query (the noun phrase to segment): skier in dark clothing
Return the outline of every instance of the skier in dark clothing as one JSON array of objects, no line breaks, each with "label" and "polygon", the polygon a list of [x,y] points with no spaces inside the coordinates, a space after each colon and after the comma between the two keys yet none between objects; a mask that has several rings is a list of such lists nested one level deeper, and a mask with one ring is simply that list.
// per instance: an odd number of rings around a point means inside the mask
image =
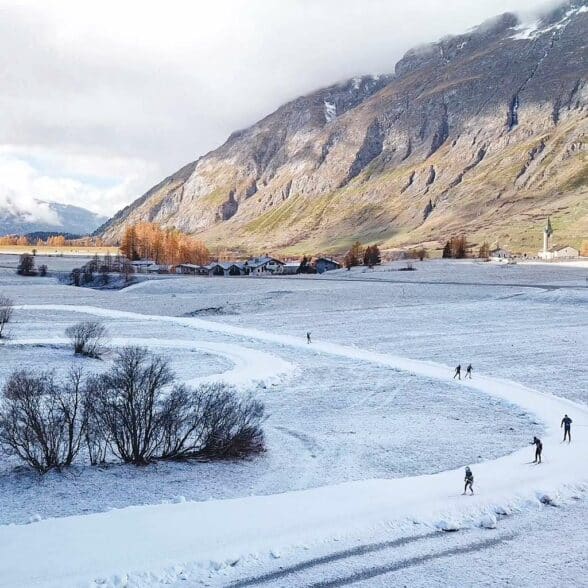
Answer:
[{"label": "skier in dark clothing", "polygon": [[472,495],[474,494],[473,487],[474,479],[473,474],[469,466],[465,468],[465,483],[463,495],[466,495],[466,492],[468,488],[469,488]]},{"label": "skier in dark clothing", "polygon": [[453,378],[454,380],[457,376],[461,381],[461,365],[459,364],[455,369],[455,373]]},{"label": "skier in dark clothing", "polygon": [[534,459],[533,463],[541,464],[541,458],[543,446],[541,440],[535,436],[531,444],[536,446],[535,453],[535,461]]},{"label": "skier in dark clothing", "polygon": [[571,441],[571,429],[572,419],[566,414],[565,414],[561,422],[561,427],[559,428],[563,427],[564,429],[564,436],[563,441],[565,442],[567,437],[569,444]]},{"label": "skier in dark clothing", "polygon": [[472,372],[473,368],[471,364],[470,363],[467,367],[466,372],[465,379],[470,378],[468,379],[472,379]]},{"label": "skier in dark clothing", "polygon": [[307,337],[307,343],[310,344],[311,342],[311,333],[309,332],[308,331],[306,335]]}]

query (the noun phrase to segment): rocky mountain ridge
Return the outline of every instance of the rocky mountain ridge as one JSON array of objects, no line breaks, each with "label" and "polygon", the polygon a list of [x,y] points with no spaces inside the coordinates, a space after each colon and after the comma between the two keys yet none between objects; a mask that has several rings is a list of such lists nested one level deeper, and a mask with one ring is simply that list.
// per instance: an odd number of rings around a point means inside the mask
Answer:
[{"label": "rocky mountain ridge", "polygon": [[588,165],[586,161],[587,130],[588,8],[586,0],[572,0],[534,23],[521,24],[515,15],[504,14],[467,33],[411,50],[398,62],[392,75],[359,77],[293,100],[251,127],[232,134],[224,145],[178,171],[107,222],[99,233],[116,242],[127,223],[153,221],[201,236],[208,244],[254,252],[271,250],[294,253],[307,251],[342,252],[356,238],[390,247],[416,243],[438,244],[452,234],[465,231],[473,240],[484,239],[532,252],[538,247],[543,217],[551,214],[558,236],[575,244],[588,237]]}]

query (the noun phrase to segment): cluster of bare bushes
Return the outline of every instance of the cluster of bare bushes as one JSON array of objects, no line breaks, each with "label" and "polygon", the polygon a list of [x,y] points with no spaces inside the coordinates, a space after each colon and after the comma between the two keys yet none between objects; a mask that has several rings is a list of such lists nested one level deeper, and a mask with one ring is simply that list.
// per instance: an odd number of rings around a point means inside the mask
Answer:
[{"label": "cluster of bare bushes", "polygon": [[65,334],[69,338],[75,354],[93,358],[99,358],[104,354],[108,335],[105,327],[102,323],[95,321],[83,321],[71,326],[66,329]]},{"label": "cluster of bare bushes", "polygon": [[68,466],[78,460],[95,464],[114,461],[142,465],[158,460],[216,459],[240,458],[264,451],[264,437],[261,425],[264,419],[264,405],[251,397],[241,397],[234,388],[220,383],[191,388],[179,385],[166,359],[140,347],[127,347],[118,351],[111,368],[104,373],[85,376],[80,369],[74,368],[63,378],[59,379],[52,373],[14,372],[4,386],[0,400],[0,445],[7,454],[15,457],[42,473]]}]

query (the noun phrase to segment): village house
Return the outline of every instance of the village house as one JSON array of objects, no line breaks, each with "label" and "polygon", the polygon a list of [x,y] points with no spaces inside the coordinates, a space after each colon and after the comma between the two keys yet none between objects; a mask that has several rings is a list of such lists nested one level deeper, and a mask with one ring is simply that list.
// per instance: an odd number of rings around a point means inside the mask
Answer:
[{"label": "village house", "polygon": [[492,261],[496,261],[501,262],[507,260],[511,258],[510,252],[503,248],[498,247],[491,251],[490,250],[489,259]]},{"label": "village house", "polygon": [[177,266],[176,272],[185,275],[201,275],[203,268],[204,267],[196,264],[185,263]]},{"label": "village house", "polygon": [[163,265],[153,264],[146,267],[144,267],[142,271],[143,271],[149,274],[158,274],[169,273],[171,267],[167,265]]},{"label": "village house", "polygon": [[541,257],[546,260],[571,259],[575,259],[579,257],[579,250],[575,248],[568,245],[562,245],[553,247],[542,253]]},{"label": "village house", "polygon": [[284,265],[284,262],[268,256],[259,257],[253,258],[245,262],[244,266],[247,273],[251,275],[262,275],[266,273],[272,274],[276,272],[279,267]]},{"label": "village house", "polygon": [[282,265],[278,266],[275,273],[281,275],[293,275],[297,274],[300,267],[300,262],[287,262]]},{"label": "village house", "polygon": [[331,258],[320,257],[315,260],[313,264],[319,274],[328,271],[336,270],[341,268],[341,264]]},{"label": "village house", "polygon": [[131,265],[137,273],[147,273],[147,269],[151,267],[158,267],[154,260],[137,260],[135,261],[130,261]]}]

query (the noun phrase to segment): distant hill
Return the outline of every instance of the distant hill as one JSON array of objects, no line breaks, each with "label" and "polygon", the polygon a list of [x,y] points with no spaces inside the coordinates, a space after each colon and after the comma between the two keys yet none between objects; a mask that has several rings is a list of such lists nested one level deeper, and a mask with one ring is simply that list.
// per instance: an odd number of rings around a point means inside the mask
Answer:
[{"label": "distant hill", "polygon": [[88,235],[95,231],[107,218],[80,207],[50,202],[38,201],[38,206],[46,212],[40,216],[33,210],[26,214],[20,211],[9,209],[0,209],[0,236],[16,234],[23,235],[37,232],[62,234],[67,233],[74,235]]},{"label": "distant hill", "polygon": [[150,221],[197,235],[213,247],[292,254],[345,251],[354,240],[379,243],[385,248],[422,243],[438,245],[450,236],[465,232],[473,243],[483,240],[524,251],[539,251],[545,219],[550,214],[560,240],[578,247],[588,235],[588,81],[588,0],[571,0],[533,23],[522,24],[515,14],[504,14],[469,31],[408,52],[387,75],[358,77],[292,100],[252,126],[232,134],[223,145],[171,175],[112,218],[97,232],[108,240],[119,240],[127,224]]},{"label": "distant hill", "polygon": [[71,241],[79,239],[83,236],[82,235],[63,232],[47,231],[34,231],[36,232],[26,233],[24,236],[28,239],[30,243],[35,243],[38,239],[45,241],[51,237],[62,236],[67,240]]}]

